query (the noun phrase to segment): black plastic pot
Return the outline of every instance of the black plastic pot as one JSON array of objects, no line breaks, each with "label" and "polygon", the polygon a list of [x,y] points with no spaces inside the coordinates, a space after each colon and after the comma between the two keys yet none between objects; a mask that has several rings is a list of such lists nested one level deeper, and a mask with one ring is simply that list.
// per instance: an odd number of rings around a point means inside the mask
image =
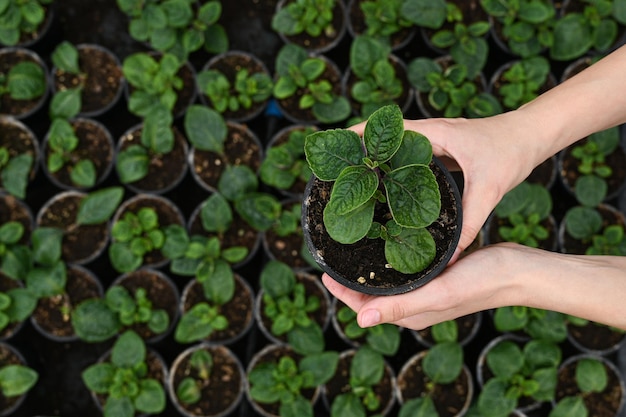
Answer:
[{"label": "black plastic pot", "polygon": [[[333,241],[325,230],[322,219],[314,219],[310,216],[312,197],[319,198],[325,194],[326,201],[320,202],[325,205],[330,194],[330,185],[314,177],[308,182],[303,199],[302,214],[303,234],[305,242],[311,254],[322,270],[344,286],[363,293],[375,295],[393,295],[407,292],[420,287],[431,281],[445,269],[457,246],[460,237],[462,222],[461,194],[456,183],[450,173],[440,160],[434,157],[431,166],[437,180],[442,200],[442,207],[439,218],[428,227],[429,232],[435,237],[435,241],[444,242],[444,250],[437,249],[436,257],[426,269],[414,274],[403,274],[385,266],[384,243],[383,239],[371,240],[365,238],[353,244],[346,245]],[[352,258],[351,271],[337,270],[337,261],[347,257]],[[358,254],[363,254],[365,259],[380,259],[380,261],[369,265],[359,265]],[[326,254],[319,247],[321,243],[328,247]],[[365,278],[365,283],[358,282],[359,277]],[[377,279],[368,279],[373,275]]]}]

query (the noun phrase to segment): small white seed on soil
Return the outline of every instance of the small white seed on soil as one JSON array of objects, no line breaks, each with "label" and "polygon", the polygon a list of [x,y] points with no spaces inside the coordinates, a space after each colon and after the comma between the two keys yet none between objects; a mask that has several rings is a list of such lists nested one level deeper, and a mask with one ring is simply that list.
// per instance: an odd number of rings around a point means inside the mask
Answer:
[{"label": "small white seed on soil", "polygon": [[375,274],[372,270],[372,272],[370,272],[369,277],[370,279],[374,279],[375,278]]},{"label": "small white seed on soil", "polygon": [[365,278],[361,276],[362,277],[360,277],[356,280],[361,284],[363,284],[367,281],[366,280]]},{"label": "small white seed on soil", "polygon": [[392,268],[392,265],[388,263],[386,265],[385,263],[385,268],[390,269]]}]

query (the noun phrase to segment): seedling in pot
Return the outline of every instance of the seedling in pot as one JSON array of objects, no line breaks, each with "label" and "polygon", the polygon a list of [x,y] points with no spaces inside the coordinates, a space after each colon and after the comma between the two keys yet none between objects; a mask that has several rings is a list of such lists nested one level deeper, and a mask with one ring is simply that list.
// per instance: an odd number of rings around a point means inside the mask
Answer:
[{"label": "seedling in pot", "polygon": [[108,417],[132,417],[136,413],[157,414],[162,412],[166,405],[166,397],[162,382],[152,378],[148,374],[147,351],[144,341],[134,332],[129,330],[120,335],[113,346],[109,359],[89,366],[81,374],[82,379],[87,388],[95,393],[106,396],[103,408],[103,416]]},{"label": "seedling in pot", "polygon": [[446,2],[446,21],[450,24],[454,25],[452,30],[448,29],[439,29],[432,35],[430,40],[435,47],[445,50],[448,50],[454,61],[467,67],[467,79],[473,79],[481,73],[487,61],[489,49],[486,39],[486,35],[489,30],[489,22],[483,21],[477,21],[467,25],[464,22],[464,17],[461,9],[453,2]]},{"label": "seedling in pot", "polygon": [[[362,138],[353,131],[339,129],[316,132],[307,137],[305,145],[306,158],[313,172],[320,180],[334,182],[330,198],[324,210],[323,224],[332,239],[342,244],[352,244],[363,238],[380,239],[385,240],[385,258],[390,267],[406,274],[415,273],[424,269],[432,262],[436,253],[435,242],[427,227],[439,217],[441,206],[441,197],[436,178],[429,165],[432,157],[432,147],[427,138],[417,133],[404,130],[402,113],[397,106],[386,106],[373,113],[368,120]],[[384,204],[391,217],[383,223],[373,217],[376,204]]]},{"label": "seedling in pot", "polygon": [[171,1],[158,0],[147,2],[139,0],[117,0],[118,8],[130,18],[129,29],[130,36],[139,41],[149,43],[151,47],[159,51],[173,54],[182,60],[186,60],[190,53],[200,50],[203,46],[208,53],[221,53],[228,50],[228,38],[225,30],[218,22],[222,12],[221,2],[217,1],[207,1],[200,5],[191,0]]},{"label": "seedling in pot", "polygon": [[493,377],[485,381],[477,400],[478,410],[485,415],[503,417],[508,416],[518,405],[520,400],[524,398],[530,401],[548,402],[554,399],[557,380],[557,369],[561,362],[562,354],[557,344],[540,340],[530,340],[521,348],[514,342],[510,340],[502,340],[492,347],[486,354],[485,366],[493,373]]},{"label": "seedling in pot", "polygon": [[510,68],[502,73],[502,83],[496,92],[502,97],[502,103],[505,108],[514,110],[537,97],[541,88],[546,82],[550,74],[550,64],[548,60],[541,56],[533,56],[513,63]]},{"label": "seedling in pot", "polygon": [[421,396],[410,399],[401,406],[399,417],[408,417],[418,415],[426,417],[439,417],[433,398],[437,386],[451,384],[460,376],[463,369],[464,356],[462,346],[457,342],[458,330],[456,322],[452,320],[450,321],[442,322],[432,326],[432,334],[436,344],[429,348],[422,361],[423,371],[428,379],[426,383],[426,391]]},{"label": "seedling in pot", "polygon": [[273,95],[279,100],[283,100],[299,94],[298,109],[310,109],[314,117],[321,123],[335,123],[346,119],[349,115],[351,110],[348,100],[344,97],[333,92],[333,85],[329,80],[322,78],[328,64],[322,57],[310,57],[308,52],[303,48],[294,44],[285,44],[278,53],[276,59],[276,72],[278,77],[274,86]]},{"label": "seedling in pot", "polygon": [[524,58],[533,57],[541,53],[544,49],[553,47],[554,37],[553,31],[556,20],[556,9],[552,1],[548,0],[537,1],[533,0],[504,1],[496,0],[481,0],[481,5],[485,11],[502,25],[502,36],[512,53]]},{"label": "seedling in pot", "polygon": [[398,78],[390,57],[391,49],[388,45],[372,37],[361,35],[354,39],[350,48],[350,69],[358,79],[351,88],[350,94],[357,102],[361,103],[361,117],[365,119],[371,115],[374,111],[383,106],[393,104],[403,93],[403,82]]},{"label": "seedling in pot", "polygon": [[313,37],[317,37],[323,34],[328,37],[332,37],[336,36],[336,29],[333,25],[333,11],[336,4],[336,0],[295,0],[297,1],[285,2],[284,6],[277,11],[272,18],[271,25],[273,30],[286,35],[294,35],[305,33]]},{"label": "seedling in pot", "polygon": [[29,318],[37,306],[37,298],[28,288],[15,288],[4,292],[0,292],[0,332],[12,323],[19,323]]},{"label": "seedling in pot", "polygon": [[221,113],[228,111],[235,112],[241,109],[250,109],[254,103],[261,103],[267,100],[272,95],[273,89],[273,82],[270,76],[263,72],[249,73],[248,69],[244,68],[240,68],[236,73],[235,78],[232,83],[228,79],[223,73],[217,70],[207,70],[200,72],[197,76],[197,81],[199,90],[208,96],[213,108]]},{"label": "seedling in pot", "polygon": [[207,338],[215,331],[227,329],[229,325],[228,319],[221,313],[221,307],[232,300],[235,290],[235,279],[232,265],[245,259],[248,253],[247,248],[241,247],[221,248],[221,242],[218,236],[208,237],[197,235],[190,238],[187,248],[181,257],[173,259],[171,266],[172,272],[184,276],[195,276],[197,281],[202,285],[206,301],[200,302],[196,304],[183,314],[176,328],[174,337],[180,343],[189,343]]},{"label": "seedling in pot", "polygon": [[16,221],[10,221],[0,225],[0,270],[9,277],[16,280],[24,280],[30,264],[31,250],[27,245],[19,243],[24,235],[24,226],[20,223]]},{"label": "seedling in pot", "polygon": [[204,349],[197,349],[190,355],[189,362],[191,368],[197,372],[198,377],[196,378],[189,376],[182,379],[176,389],[176,395],[182,404],[195,404],[201,399],[201,390],[208,385],[213,366],[213,358],[210,352]]},{"label": "seedling in pot", "polygon": [[306,136],[318,130],[310,125],[301,129],[295,129],[290,132],[287,141],[279,145],[272,146],[268,149],[265,157],[260,167],[259,175],[262,182],[279,190],[288,190],[299,179],[305,183],[309,181],[312,173],[305,159],[304,150],[304,144]]},{"label": "seedling in pot", "polygon": [[544,340],[555,343],[563,342],[567,337],[567,330],[568,316],[558,312],[553,311],[522,306],[506,306],[495,308],[493,317],[495,328],[501,332],[520,332],[537,340]]},{"label": "seedling in pot", "polygon": [[27,153],[11,156],[10,150],[0,145],[0,177],[2,181],[2,185],[5,190],[12,195],[21,199],[26,198],[26,190],[34,161],[33,156]]},{"label": "seedling in pot", "polygon": [[387,44],[390,44],[389,38],[393,35],[405,29],[410,29],[414,23],[406,18],[402,10],[405,3],[411,3],[405,0],[368,0],[360,2],[359,6],[364,16],[366,29],[363,34],[379,39]]},{"label": "seedling in pot", "polygon": [[156,334],[162,334],[168,329],[169,323],[169,317],[166,311],[162,309],[153,309],[152,302],[148,297],[146,288],[138,288],[133,295],[130,291],[121,285],[117,284],[110,287],[105,294],[105,301],[107,305],[117,316],[121,325],[126,326],[130,326],[142,323],[146,324],[150,330]]},{"label": "seedling in pot", "polygon": [[51,4],[53,0],[35,0],[25,3],[19,0],[9,0],[4,2],[0,8],[0,19],[3,23],[2,31],[0,31],[0,44],[11,46],[19,44],[22,35],[36,33],[44,21],[47,13],[45,5]]},{"label": "seedling in pot", "polygon": [[145,255],[153,251],[161,251],[166,258],[172,259],[178,256],[184,249],[185,241],[179,242],[180,235],[185,236],[182,226],[174,224],[164,227],[160,226],[157,211],[151,207],[142,207],[136,212],[127,211],[118,219],[114,222],[111,231],[113,241],[109,248],[109,258],[114,268],[119,272],[124,273],[136,270],[143,264]]},{"label": "seedling in pot", "polygon": [[548,218],[552,210],[552,200],[549,192],[543,185],[523,182],[505,195],[495,208],[495,215],[500,219],[506,219],[509,224],[498,228],[499,236],[506,241],[518,243],[531,247],[539,247],[540,243],[549,237],[549,231],[540,223]]},{"label": "seedling in pot", "polygon": [[417,91],[428,95],[428,104],[437,111],[442,112],[445,117],[459,117],[463,115],[470,117],[484,117],[497,114],[502,111],[500,103],[493,95],[479,90],[479,86],[476,81],[468,79],[468,67],[459,63],[453,63],[445,69],[437,62],[429,58],[416,58],[408,64],[408,76],[411,83]]},{"label": "seedling in pot", "polygon": [[81,91],[84,85],[87,75],[81,71],[79,60],[79,53],[77,48],[68,41],[64,41],[56,47],[51,56],[52,61],[57,69],[77,76],[80,84],[76,87],[56,92],[50,106],[50,114],[52,118],[61,117],[66,119],[70,119],[78,114],[82,105]]},{"label": "seedling in pot", "polygon": [[313,313],[321,308],[321,301],[318,296],[307,294],[304,284],[297,281],[295,274],[289,266],[279,261],[271,260],[264,266],[260,276],[260,284],[263,291],[263,313],[271,320],[271,326],[268,330],[275,336],[280,337],[286,334],[288,342],[297,353],[304,354],[318,353],[324,350],[324,338],[322,329],[312,316]]},{"label": "seedling in pot", "polygon": [[381,324],[371,327],[363,328],[358,325],[356,318],[356,314],[349,306],[342,306],[337,312],[336,320],[344,326],[343,332],[348,339],[356,340],[364,336],[366,344],[376,351],[387,356],[394,356],[398,349],[401,341],[399,327],[389,324]]},{"label": "seedling in pot", "polygon": [[374,392],[374,387],[381,382],[385,372],[385,362],[382,355],[365,344],[355,352],[350,362],[349,381],[350,388],[347,392],[337,395],[330,406],[331,417],[338,417],[348,415],[365,415],[379,411],[381,405],[379,396]]},{"label": "seedling in pot", "polygon": [[265,404],[280,403],[279,412],[280,417],[313,417],[314,413],[312,404],[303,395],[302,391],[306,389],[315,389],[329,380],[335,372],[340,355],[332,351],[325,351],[306,355],[298,360],[286,355],[279,358],[277,362],[261,362],[250,371],[248,378],[250,385],[250,397],[259,403]]},{"label": "seedling in pot", "polygon": [[42,67],[36,63],[31,61],[24,61],[13,66],[6,74],[0,72],[0,97],[6,94],[13,100],[32,100],[41,97],[45,94],[47,86],[45,73]]},{"label": "seedling in pot", "polygon": [[579,391],[572,395],[564,396],[558,402],[550,412],[548,417],[574,417],[587,416],[589,412],[584,400],[588,396],[593,394],[602,393],[607,387],[609,383],[609,376],[602,360],[591,357],[587,357],[577,360],[575,367],[575,379],[576,385]]}]

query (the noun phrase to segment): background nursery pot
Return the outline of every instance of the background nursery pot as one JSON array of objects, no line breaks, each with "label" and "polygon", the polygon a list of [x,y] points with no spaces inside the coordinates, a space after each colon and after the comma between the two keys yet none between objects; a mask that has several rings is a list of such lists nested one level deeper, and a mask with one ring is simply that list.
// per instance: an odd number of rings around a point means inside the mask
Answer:
[{"label": "background nursery pot", "polygon": [[[404,156],[423,152],[426,156],[425,161],[432,171],[440,197],[440,209],[433,210],[427,215],[437,218],[425,227],[434,241],[433,258],[421,271],[405,273],[390,267],[388,252],[388,242],[382,239],[369,239],[368,229],[364,230],[361,239],[353,243],[341,243],[332,238],[327,230],[324,211],[333,191],[339,181],[322,181],[316,176],[311,179],[304,194],[302,216],[304,238],[308,248],[315,260],[323,270],[340,283],[352,289],[369,294],[388,295],[408,292],[425,284],[434,278],[445,268],[457,245],[461,229],[462,210],[460,192],[453,178],[441,162],[432,156],[430,144],[426,138],[415,132],[399,132],[401,145],[390,165],[400,166],[392,172],[402,171],[406,173],[409,168],[424,172],[428,166],[402,160]],[[368,124],[373,123],[379,131],[402,128],[402,114],[397,106],[386,106],[373,113],[368,120]],[[367,210],[367,204],[377,205],[373,212],[373,227],[377,222],[386,223],[380,226],[384,233],[394,234],[388,222],[391,218],[388,207],[371,201],[377,193],[385,193],[381,184],[372,194],[370,199],[354,211]],[[324,144],[317,146],[312,141],[304,146],[309,164],[312,158],[320,160],[329,159],[327,169],[333,170],[330,154],[323,150]],[[379,158],[382,152],[377,155],[370,154],[345,159],[354,165],[346,167],[354,173],[366,165],[361,161]],[[423,256],[423,249],[414,250],[420,237],[407,244],[411,252],[395,256],[396,262],[402,262],[402,258]],[[355,149],[363,146],[344,130],[345,146]],[[420,229],[407,227],[400,233],[417,234]],[[392,129],[390,120],[381,121],[381,117],[401,122]],[[341,217],[343,221],[355,224],[352,219]],[[416,207],[410,211],[428,211]],[[388,161],[375,161],[384,165]],[[324,132],[317,132],[307,139]],[[369,130],[366,125],[365,137]],[[362,171],[356,174],[364,176]],[[401,181],[408,179],[405,175]],[[354,212],[348,212],[347,217]]]}]

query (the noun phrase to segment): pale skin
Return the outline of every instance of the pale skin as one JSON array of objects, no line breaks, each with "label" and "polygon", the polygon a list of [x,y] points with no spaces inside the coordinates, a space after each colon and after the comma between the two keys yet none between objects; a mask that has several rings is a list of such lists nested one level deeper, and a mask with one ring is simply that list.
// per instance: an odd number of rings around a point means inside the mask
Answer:
[{"label": "pale skin", "polygon": [[[554,88],[517,110],[484,119],[441,119],[405,120],[405,129],[420,132],[431,140],[434,154],[445,159],[450,168],[460,169],[464,175],[463,224],[460,242],[451,263],[437,278],[417,290],[400,295],[376,297],[363,294],[343,286],[325,274],[322,278],[328,290],[358,313],[357,319],[360,326],[368,327],[381,323],[391,323],[411,329],[421,329],[437,323],[491,308],[519,305],[557,311],[616,327],[626,330],[626,257],[573,255],[550,252],[509,243],[488,246],[458,260],[460,253],[471,244],[490,213],[505,193],[524,180],[537,165],[567,146],[588,135],[626,122],[626,45],[572,78]],[[363,133],[364,123],[351,128],[359,134]]]}]

